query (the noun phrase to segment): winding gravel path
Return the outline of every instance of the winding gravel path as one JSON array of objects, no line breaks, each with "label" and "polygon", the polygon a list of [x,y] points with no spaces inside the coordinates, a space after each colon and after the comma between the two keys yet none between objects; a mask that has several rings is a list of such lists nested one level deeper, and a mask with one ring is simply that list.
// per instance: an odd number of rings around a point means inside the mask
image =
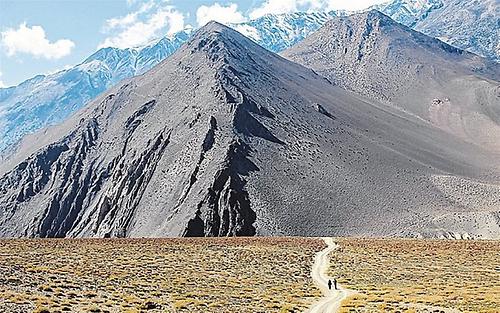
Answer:
[{"label": "winding gravel path", "polygon": [[342,300],[356,292],[348,289],[346,289],[337,284],[338,290],[328,290],[328,280],[333,278],[327,275],[329,264],[329,254],[334,250],[338,248],[338,245],[334,242],[332,238],[323,238],[328,247],[317,253],[315,257],[315,261],[311,271],[311,275],[315,283],[321,290],[323,294],[323,298],[317,303],[312,305],[312,307],[306,312],[311,313],[329,313],[338,312]]}]

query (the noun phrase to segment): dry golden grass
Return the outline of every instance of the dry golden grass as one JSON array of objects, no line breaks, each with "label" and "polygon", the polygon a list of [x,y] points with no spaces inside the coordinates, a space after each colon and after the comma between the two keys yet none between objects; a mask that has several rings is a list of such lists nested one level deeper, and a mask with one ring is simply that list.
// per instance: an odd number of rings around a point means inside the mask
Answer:
[{"label": "dry golden grass", "polygon": [[322,295],[314,285],[309,275],[315,253],[324,248],[324,242],[316,239],[286,238],[244,238],[200,239],[102,239],[4,240],[0,242],[0,311],[5,312],[212,312],[301,312]]},{"label": "dry golden grass", "polygon": [[454,241],[432,240],[356,239],[338,239],[340,248],[331,255],[330,274],[338,278],[339,283],[346,287],[359,291],[360,293],[344,301],[342,307],[342,312],[457,312],[500,312],[500,241]]}]

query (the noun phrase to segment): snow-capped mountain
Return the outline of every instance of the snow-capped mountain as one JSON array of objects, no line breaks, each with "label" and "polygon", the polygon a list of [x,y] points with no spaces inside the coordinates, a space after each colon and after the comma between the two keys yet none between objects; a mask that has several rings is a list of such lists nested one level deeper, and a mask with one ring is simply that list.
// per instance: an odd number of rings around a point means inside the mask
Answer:
[{"label": "snow-capped mountain", "polygon": [[388,3],[374,6],[372,8],[382,12],[390,17],[394,20],[402,24],[413,28],[419,21],[423,20],[433,11],[444,6],[444,0],[395,0]]},{"label": "snow-capped mountain", "polygon": [[[191,36],[192,29],[187,29],[169,37],[164,37],[143,47],[123,49],[109,47],[100,49],[80,64],[72,68],[48,75],[40,75],[28,80],[17,86],[0,90],[0,155],[19,140],[22,136],[49,125],[60,122],[96,96],[121,80],[143,73],[170,55]],[[500,61],[498,15],[498,5],[495,5],[496,0],[477,1],[451,0],[394,0],[375,8],[403,24],[456,46]],[[348,15],[354,13],[345,11],[333,11],[326,13],[302,12],[289,14],[269,15],[248,22],[231,25],[235,29],[269,50],[279,52],[294,45],[316,30],[332,17]]]},{"label": "snow-capped mountain", "polygon": [[492,59],[500,63],[500,0],[445,0],[441,6],[437,6],[417,22],[413,27],[416,30],[428,35],[439,39],[449,44]]},{"label": "snow-capped mountain", "polygon": [[285,14],[271,14],[258,19],[252,20],[248,22],[230,25],[230,26],[246,36],[252,39],[265,48],[274,52],[279,52],[292,46],[302,40],[321,26],[333,17],[338,16],[344,16],[350,13],[346,11],[333,11],[329,12],[301,12]]},{"label": "snow-capped mountain", "polygon": [[189,38],[192,29],[187,29],[169,37],[165,37],[144,47],[121,49],[109,47],[100,49],[81,63],[72,68],[47,75],[39,75],[14,87],[0,89],[0,154],[19,141],[22,136],[47,126],[60,122],[99,94],[123,79],[138,75],[143,73],[170,55]]}]

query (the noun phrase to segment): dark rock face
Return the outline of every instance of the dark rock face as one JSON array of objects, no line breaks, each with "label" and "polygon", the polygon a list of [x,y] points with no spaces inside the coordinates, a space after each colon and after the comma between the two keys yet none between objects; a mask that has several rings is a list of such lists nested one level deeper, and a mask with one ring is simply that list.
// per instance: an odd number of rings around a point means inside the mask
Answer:
[{"label": "dark rock face", "polygon": [[246,181],[241,178],[247,176],[250,171],[259,170],[247,157],[249,147],[242,142],[234,142],[229,147],[223,168],[218,171],[204,199],[199,203],[195,218],[190,220],[184,234],[186,236],[251,236],[255,235],[255,229],[253,225],[256,218],[255,212],[252,211],[249,196],[245,189]]},{"label": "dark rock face", "polygon": [[[430,125],[415,116],[341,89],[312,70],[287,60],[262,48],[235,31],[213,22],[202,29],[172,56],[148,72],[109,91],[64,123],[26,139],[16,154],[0,166],[0,237],[126,237],[171,236],[338,235],[389,236],[449,236],[494,237],[500,234],[494,212],[499,202],[498,181],[498,158],[490,151]],[[481,217],[481,224],[468,223],[472,217]],[[475,190],[464,196],[462,190]]]}]

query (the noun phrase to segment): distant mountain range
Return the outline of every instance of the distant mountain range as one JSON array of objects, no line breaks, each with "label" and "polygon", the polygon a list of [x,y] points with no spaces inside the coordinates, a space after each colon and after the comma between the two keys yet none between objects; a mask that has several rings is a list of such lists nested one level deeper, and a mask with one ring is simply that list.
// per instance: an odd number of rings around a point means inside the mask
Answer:
[{"label": "distant mountain range", "polygon": [[[162,38],[143,47],[123,49],[109,47],[101,49],[75,67],[48,75],[39,75],[14,87],[0,89],[0,159],[26,134],[31,133],[41,128],[61,122],[86,103],[121,80],[141,74],[154,66],[170,55],[191,36],[192,30],[188,29],[171,36]],[[396,0],[374,7],[399,22],[456,46],[500,61],[498,37],[499,9],[494,0],[481,1],[437,0]],[[274,15],[267,15],[261,18],[231,26],[270,51],[279,52],[294,45],[316,30],[332,17],[349,15],[354,12],[340,11],[334,11],[326,13],[298,13]]]},{"label": "distant mountain range", "polygon": [[62,121],[89,101],[121,80],[141,74],[148,70],[170,55],[189,38],[191,31],[186,30],[169,37],[165,37],[146,46],[138,48],[121,49],[108,47],[99,50],[77,66],[48,75],[39,75],[22,83],[15,87],[0,89],[0,152],[15,144],[23,135],[30,133],[46,126],[55,124]]}]

